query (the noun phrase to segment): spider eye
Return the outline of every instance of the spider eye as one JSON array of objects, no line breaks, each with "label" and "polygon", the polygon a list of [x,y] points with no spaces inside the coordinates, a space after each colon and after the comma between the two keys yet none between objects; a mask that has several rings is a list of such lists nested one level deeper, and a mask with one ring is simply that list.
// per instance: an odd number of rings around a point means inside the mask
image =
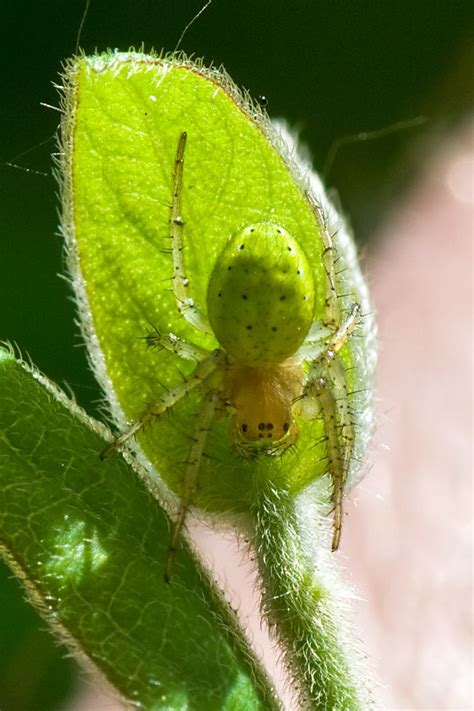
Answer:
[{"label": "spider eye", "polygon": [[243,433],[247,432],[248,428],[248,425],[244,423],[244,424],[241,425],[241,429]]},{"label": "spider eye", "polygon": [[287,422],[286,421],[283,425],[283,430],[284,432],[288,432],[289,428],[289,423]]}]

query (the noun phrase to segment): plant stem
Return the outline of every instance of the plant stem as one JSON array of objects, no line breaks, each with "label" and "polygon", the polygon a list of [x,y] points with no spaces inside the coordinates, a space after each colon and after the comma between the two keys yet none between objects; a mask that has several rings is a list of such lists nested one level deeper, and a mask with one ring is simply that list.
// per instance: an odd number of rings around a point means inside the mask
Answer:
[{"label": "plant stem", "polygon": [[302,708],[321,711],[344,710],[359,711],[370,706],[366,691],[353,662],[357,662],[357,655],[346,648],[346,642],[340,628],[342,614],[335,597],[342,597],[340,589],[334,592],[335,576],[329,553],[323,547],[327,542],[321,517],[314,505],[314,492],[307,492],[297,497],[263,475],[255,485],[255,503],[253,511],[256,529],[256,546],[259,566],[264,588],[263,605],[269,620],[283,648],[287,666],[294,680]]}]

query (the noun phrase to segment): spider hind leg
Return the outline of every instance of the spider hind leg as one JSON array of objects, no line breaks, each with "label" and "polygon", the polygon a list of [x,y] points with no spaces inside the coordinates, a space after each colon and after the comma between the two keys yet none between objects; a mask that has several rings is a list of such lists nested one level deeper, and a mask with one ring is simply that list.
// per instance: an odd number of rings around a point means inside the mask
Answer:
[{"label": "spider hind leg", "polygon": [[100,454],[100,458],[103,460],[118,450],[130,439],[139,433],[144,427],[148,423],[161,416],[171,408],[188,393],[200,386],[207,380],[222,363],[222,356],[220,351],[215,351],[206,358],[198,363],[194,370],[189,377],[177,386],[168,391],[155,401],[151,403],[133,423],[121,434],[109,443]]},{"label": "spider hind leg", "polygon": [[190,450],[185,473],[183,491],[176,519],[174,523],[166,560],[165,571],[165,582],[169,583],[172,575],[174,560],[180,538],[189,508],[192,504],[198,480],[201,462],[206,444],[208,432],[216,415],[220,401],[219,393],[215,390],[210,390],[204,398],[198,417],[192,445]]},{"label": "spider hind leg", "polygon": [[326,342],[324,347],[313,361],[304,387],[300,407],[302,416],[312,420],[317,416],[322,418],[325,435],[328,469],[332,484],[333,523],[332,552],[338,549],[341,537],[343,512],[343,496],[351,461],[355,437],[354,420],[347,387],[347,374],[339,353],[360,321],[360,307],[356,303],[347,318],[337,330]]}]

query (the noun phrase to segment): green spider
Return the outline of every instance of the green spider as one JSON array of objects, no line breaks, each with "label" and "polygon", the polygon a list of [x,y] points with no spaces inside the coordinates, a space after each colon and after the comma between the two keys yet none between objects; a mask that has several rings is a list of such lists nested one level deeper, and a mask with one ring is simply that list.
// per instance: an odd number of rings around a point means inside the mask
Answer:
[{"label": "green spider", "polygon": [[149,346],[166,348],[182,358],[195,360],[198,364],[188,378],[149,405],[135,422],[104,449],[101,456],[105,458],[150,423],[170,409],[190,391],[200,388],[203,396],[184,476],[183,494],[171,538],[165,576],[169,581],[174,556],[189,507],[193,502],[208,432],[214,420],[224,409],[232,413],[230,439],[236,451],[243,457],[282,456],[298,440],[299,432],[295,415],[304,420],[323,419],[334,514],[332,550],[338,549],[342,527],[342,499],[354,443],[354,424],[348,396],[345,370],[338,354],[360,321],[360,307],[356,302],[346,318],[341,317],[335,283],[335,254],[329,233],[324,230],[325,316],[323,325],[315,320],[315,286],[309,262],[298,241],[281,226],[270,222],[261,222],[246,226],[231,237],[217,261],[210,276],[207,293],[207,319],[189,295],[189,283],[184,262],[185,221],[180,210],[187,134],[183,131],[179,140],[174,166],[172,199],[169,224],[173,265],[173,290],[179,312],[195,329],[215,335],[220,347],[210,352],[176,336],[155,331],[145,338]]}]

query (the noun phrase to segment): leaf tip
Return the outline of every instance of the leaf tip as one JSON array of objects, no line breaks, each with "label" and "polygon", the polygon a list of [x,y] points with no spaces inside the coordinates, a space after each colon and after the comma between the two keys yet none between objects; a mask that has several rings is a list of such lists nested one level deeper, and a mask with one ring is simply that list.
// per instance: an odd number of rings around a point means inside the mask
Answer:
[{"label": "leaf tip", "polygon": [[0,365],[8,361],[16,359],[15,358],[13,347],[10,343],[6,342],[0,342]]}]

